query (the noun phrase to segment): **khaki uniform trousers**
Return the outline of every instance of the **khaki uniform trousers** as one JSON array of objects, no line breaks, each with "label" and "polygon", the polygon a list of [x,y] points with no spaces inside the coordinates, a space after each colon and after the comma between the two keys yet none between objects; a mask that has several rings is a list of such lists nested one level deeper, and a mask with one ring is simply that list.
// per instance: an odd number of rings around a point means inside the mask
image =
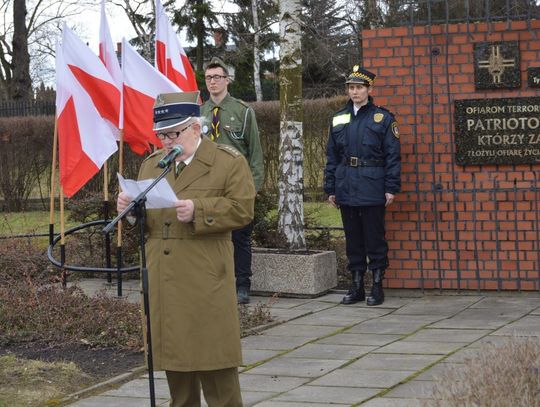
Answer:
[{"label": "khaki uniform trousers", "polygon": [[166,371],[166,375],[171,396],[170,407],[200,407],[201,403],[201,385],[203,391],[204,397],[209,407],[243,407],[240,389],[238,369],[235,367],[221,370],[188,372]]}]

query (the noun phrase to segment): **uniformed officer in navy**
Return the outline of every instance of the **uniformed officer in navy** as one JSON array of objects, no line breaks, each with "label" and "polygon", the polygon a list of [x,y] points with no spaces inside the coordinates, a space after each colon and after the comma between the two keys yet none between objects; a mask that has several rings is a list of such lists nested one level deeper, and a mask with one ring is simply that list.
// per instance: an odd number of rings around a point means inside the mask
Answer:
[{"label": "uniformed officer in navy", "polygon": [[[231,80],[230,69],[220,58],[214,56],[205,68],[205,81],[211,98],[201,106],[201,116],[206,118],[205,133],[212,140],[220,144],[232,146],[246,158],[250,167],[256,190],[259,191],[262,186],[264,175],[263,156],[257,123],[253,109],[244,102],[231,96],[228,91],[228,86]],[[251,262],[252,258],[251,237],[253,229],[253,223],[238,230],[232,231],[232,239],[234,247],[234,255],[236,282],[238,303],[248,303],[252,277]]]},{"label": "uniformed officer in navy", "polygon": [[364,275],[369,268],[373,275],[373,284],[371,293],[366,302],[369,306],[380,305],[385,301],[382,285],[384,273],[388,266],[388,246],[385,236],[385,208],[391,204],[400,189],[400,173],[401,169],[400,144],[398,126],[393,114],[385,108],[375,105],[371,96],[375,74],[355,64],[346,81],[347,91],[350,98],[346,106],[334,115],[330,127],[327,149],[327,163],[325,169],[324,190],[331,204],[340,209],[346,240],[346,252],[348,260],[348,268],[352,275],[352,284],[350,290],[342,300],[341,304],[353,304],[365,300],[364,283]]}]

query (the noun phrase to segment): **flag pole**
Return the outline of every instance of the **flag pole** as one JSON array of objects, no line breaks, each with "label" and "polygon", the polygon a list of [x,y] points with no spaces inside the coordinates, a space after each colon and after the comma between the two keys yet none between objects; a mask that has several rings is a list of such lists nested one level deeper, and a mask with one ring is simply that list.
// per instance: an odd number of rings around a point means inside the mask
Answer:
[{"label": "flag pole", "polygon": [[[103,207],[103,216],[105,220],[109,220],[109,214],[110,210],[109,203],[109,196],[108,183],[109,179],[108,170],[108,160],[103,163],[103,190],[104,194]],[[109,269],[111,268],[111,247],[110,234],[105,234],[105,256],[106,268]],[[107,273],[107,282],[112,284],[112,274],[109,270]]]},{"label": "flag pole", "polygon": [[[123,222],[120,220],[117,225],[117,295],[122,297],[122,282],[121,269],[123,265],[122,250],[122,226]],[[123,140],[124,136],[124,130],[122,129],[120,130],[119,149],[119,162],[118,171],[120,175],[123,175],[124,142]]]},{"label": "flag pole", "polygon": [[53,147],[52,156],[51,175],[50,198],[49,230],[49,245],[52,245],[53,240],[54,236],[54,218],[55,196],[55,183],[56,175],[57,153],[58,138],[57,121],[57,117],[55,113],[54,129],[53,136]]},{"label": "flag pole", "polygon": [[60,201],[60,232],[61,238],[60,243],[61,259],[60,264],[61,262],[61,266],[62,286],[65,288],[67,285],[67,272],[64,268],[65,260],[65,232],[64,201],[64,197],[63,188],[61,184],[59,189]]}]

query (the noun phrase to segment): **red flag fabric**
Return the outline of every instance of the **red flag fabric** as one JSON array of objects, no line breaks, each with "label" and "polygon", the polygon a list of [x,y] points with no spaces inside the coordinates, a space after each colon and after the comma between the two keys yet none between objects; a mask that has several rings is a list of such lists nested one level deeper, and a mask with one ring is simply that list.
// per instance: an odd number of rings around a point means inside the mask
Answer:
[{"label": "red flag fabric", "polygon": [[155,64],[156,68],[179,87],[184,92],[198,90],[195,73],[191,64],[184,50],[180,44],[177,34],[173,29],[162,5],[160,0],[156,0],[156,28],[155,51]]},{"label": "red flag fabric", "polygon": [[77,80],[86,91],[92,100],[97,110],[102,117],[108,120],[115,126],[119,127],[121,94],[113,79],[103,64],[99,59],[65,24],[63,28],[62,43],[63,55],[65,62]]},{"label": "red flag fabric", "polygon": [[127,41],[123,38],[122,47],[123,100],[123,118],[124,138],[134,152],[141,155],[150,150],[149,143],[161,148],[161,143],[153,131],[153,105],[158,94],[165,93],[181,92],[181,89],[153,67],[137,53]]},{"label": "red flag fabric", "polygon": [[117,144],[109,126],[97,110],[91,98],[76,78],[71,68],[66,64],[63,47],[57,45],[56,54],[56,107],[59,148],[59,164],[60,182],[67,197],[71,197],[98,172],[103,164],[117,149]]}]

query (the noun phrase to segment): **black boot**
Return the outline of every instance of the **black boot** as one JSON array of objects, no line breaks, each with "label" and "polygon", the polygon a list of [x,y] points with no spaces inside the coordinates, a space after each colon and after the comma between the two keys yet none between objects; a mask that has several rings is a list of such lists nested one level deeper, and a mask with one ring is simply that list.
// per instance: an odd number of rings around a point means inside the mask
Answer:
[{"label": "black boot", "polygon": [[366,304],[369,306],[374,306],[382,304],[384,301],[384,294],[382,284],[384,274],[384,270],[377,269],[372,271],[373,275],[373,283],[370,296],[367,299]]},{"label": "black boot", "polygon": [[343,297],[341,304],[347,304],[345,305],[354,304],[365,300],[364,281],[364,275],[365,271],[361,270],[352,271],[352,282],[351,287],[346,296]]}]

